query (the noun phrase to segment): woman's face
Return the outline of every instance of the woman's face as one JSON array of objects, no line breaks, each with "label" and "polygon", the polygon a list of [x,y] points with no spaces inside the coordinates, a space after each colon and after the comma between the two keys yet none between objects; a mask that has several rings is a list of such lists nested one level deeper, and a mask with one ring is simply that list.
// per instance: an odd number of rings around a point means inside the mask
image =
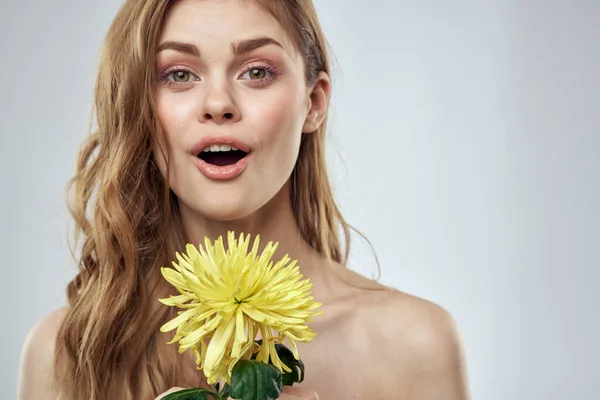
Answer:
[{"label": "woman's face", "polygon": [[170,186],[179,198],[181,207],[210,219],[224,221],[242,218],[261,208],[280,191],[289,177],[297,160],[302,132],[310,132],[316,129],[315,105],[305,79],[303,60],[282,27],[274,17],[253,2],[240,0],[183,0],[174,3],[168,14],[159,42],[157,57],[156,115],[162,127],[158,127],[153,146],[160,171],[166,176],[166,161],[160,148],[166,149],[166,138],[170,146]]}]

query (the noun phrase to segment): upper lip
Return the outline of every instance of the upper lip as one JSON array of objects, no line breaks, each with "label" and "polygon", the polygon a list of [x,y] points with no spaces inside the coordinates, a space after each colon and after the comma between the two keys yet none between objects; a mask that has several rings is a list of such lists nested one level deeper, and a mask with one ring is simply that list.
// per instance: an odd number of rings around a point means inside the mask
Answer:
[{"label": "upper lip", "polygon": [[219,145],[223,144],[238,148],[240,150],[246,153],[250,153],[251,149],[248,145],[239,139],[231,136],[217,135],[211,135],[203,138],[193,147],[192,151],[194,155],[198,155],[207,147],[218,144]]}]

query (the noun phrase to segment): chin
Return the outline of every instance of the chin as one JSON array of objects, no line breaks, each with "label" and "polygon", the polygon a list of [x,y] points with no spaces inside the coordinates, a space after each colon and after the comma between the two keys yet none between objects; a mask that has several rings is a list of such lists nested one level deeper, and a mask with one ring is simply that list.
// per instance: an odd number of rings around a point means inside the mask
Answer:
[{"label": "chin", "polygon": [[215,212],[207,213],[203,216],[208,219],[213,221],[224,222],[230,222],[237,221],[246,217],[251,213],[240,212],[240,210],[227,210],[223,209],[221,210],[215,210]]},{"label": "chin", "polygon": [[201,206],[196,204],[196,207],[192,207],[193,210],[204,218],[215,221],[224,222],[234,221],[242,219],[250,215],[257,210],[244,201],[215,201],[213,202],[204,202]]}]

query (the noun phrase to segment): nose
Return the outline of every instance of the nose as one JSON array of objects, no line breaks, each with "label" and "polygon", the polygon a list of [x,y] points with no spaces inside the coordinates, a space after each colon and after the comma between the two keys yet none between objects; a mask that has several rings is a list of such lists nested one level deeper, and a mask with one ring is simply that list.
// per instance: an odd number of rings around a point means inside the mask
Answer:
[{"label": "nose", "polygon": [[212,122],[219,124],[235,122],[241,119],[241,114],[231,93],[225,88],[212,87],[207,89],[202,104],[199,111],[199,121],[205,123]]}]

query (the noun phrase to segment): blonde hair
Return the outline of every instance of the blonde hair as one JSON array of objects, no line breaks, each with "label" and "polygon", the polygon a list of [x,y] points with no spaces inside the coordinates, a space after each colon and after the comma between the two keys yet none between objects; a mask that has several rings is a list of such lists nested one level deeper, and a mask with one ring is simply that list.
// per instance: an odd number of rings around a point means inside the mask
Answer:
[{"label": "blonde hair", "polygon": [[[160,337],[159,326],[172,316],[169,308],[160,306],[155,299],[168,296],[171,290],[160,276],[159,267],[167,264],[185,242],[179,217],[177,199],[158,169],[152,153],[151,137],[156,125],[152,99],[155,82],[155,53],[164,20],[172,0],[127,0],[116,16],[108,32],[101,54],[94,96],[97,129],[84,144],[78,158],[76,172],[67,187],[71,195],[69,209],[76,225],[75,243],[81,245],[77,276],[67,286],[69,308],[58,335],[56,354],[57,381],[63,397],[81,399],[149,399],[173,386],[206,386],[194,368],[182,368],[176,346],[165,346],[166,338]],[[309,244],[328,259],[345,265],[350,249],[350,226],[344,219],[333,198],[325,160],[325,140],[326,124],[325,120],[315,133],[303,136],[297,163],[291,177],[291,203],[299,231]],[[307,84],[314,84],[320,71],[330,72],[325,40],[311,0],[256,0],[259,4],[275,16],[287,31],[297,49],[304,58]]]}]

